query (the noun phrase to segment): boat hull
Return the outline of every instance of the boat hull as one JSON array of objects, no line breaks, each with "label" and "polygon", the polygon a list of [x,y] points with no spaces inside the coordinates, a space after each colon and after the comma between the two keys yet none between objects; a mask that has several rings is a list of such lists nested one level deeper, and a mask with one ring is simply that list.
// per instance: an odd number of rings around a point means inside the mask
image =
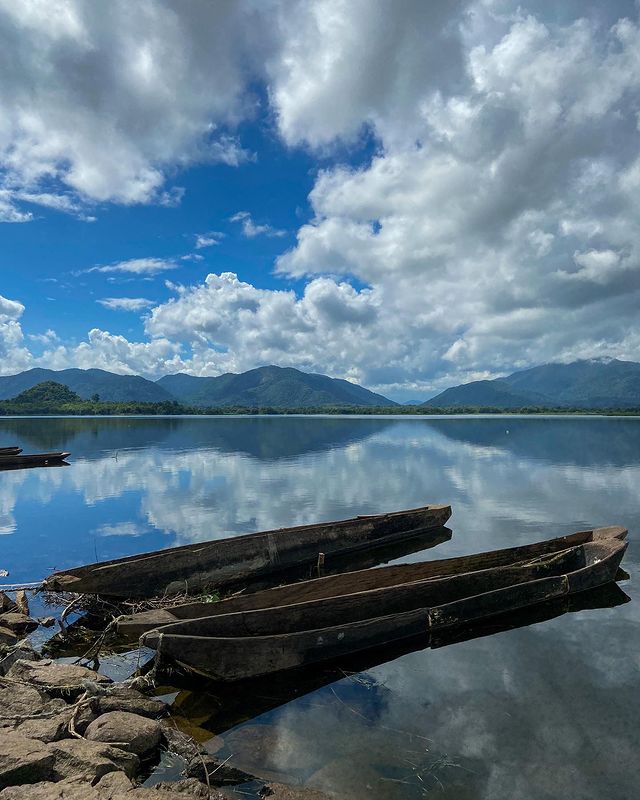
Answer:
[{"label": "boat hull", "polygon": [[53,453],[33,454],[12,454],[8,455],[0,454],[0,469],[7,468],[43,466],[48,466],[62,463],[71,454],[66,452],[57,452]]},{"label": "boat hull", "polygon": [[628,531],[619,525],[609,527],[581,531],[565,536],[526,545],[462,557],[384,567],[374,570],[361,570],[279,587],[232,598],[216,603],[186,603],[167,609],[159,609],[121,617],[118,623],[119,634],[130,640],[136,639],[143,633],[156,627],[185,620],[302,603],[320,600],[328,607],[338,597],[356,593],[364,603],[369,593],[374,603],[383,602],[385,588],[395,593],[400,585],[441,577],[452,576],[497,567],[501,567],[557,552],[586,543],[616,539],[623,540]]},{"label": "boat hull", "polygon": [[320,554],[347,553],[369,547],[373,544],[414,536],[422,531],[441,528],[451,516],[451,507],[446,505],[432,505],[417,509],[306,526],[268,531],[179,547],[76,568],[50,576],[44,583],[48,590],[100,594],[106,596],[127,598],[203,592],[248,582],[256,577],[283,572],[296,565],[317,563]]},{"label": "boat hull", "polygon": [[[613,539],[608,542],[586,544],[549,558],[545,564],[523,566],[520,580],[514,584],[516,568],[496,568],[448,579],[426,581],[420,586],[403,587],[405,609],[396,613],[305,630],[313,616],[298,613],[295,607],[238,613],[168,625],[143,635],[141,643],[156,650],[158,662],[176,664],[183,669],[220,681],[236,681],[332,659],[387,643],[444,630],[584,591],[613,581],[627,546],[626,542]],[[241,627],[248,623],[259,629],[276,631],[279,624],[281,632],[259,635],[245,635]],[[420,605],[436,595],[439,590],[448,602],[428,605]],[[341,612],[347,616],[354,613],[346,604]],[[246,620],[251,614],[256,615],[250,624]],[[472,590],[480,593],[464,595]]]}]

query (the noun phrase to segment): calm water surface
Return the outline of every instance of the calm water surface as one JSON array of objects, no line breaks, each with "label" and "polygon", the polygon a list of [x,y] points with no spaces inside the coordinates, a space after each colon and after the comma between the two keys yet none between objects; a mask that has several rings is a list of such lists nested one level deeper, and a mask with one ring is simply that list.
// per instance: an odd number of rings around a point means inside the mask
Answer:
[{"label": "calm water surface", "polygon": [[615,597],[608,593],[572,604],[570,614],[557,607],[526,620],[532,624],[432,649],[390,653],[334,671],[265,682],[251,699],[214,691],[181,694],[174,705],[210,749],[265,778],[298,781],[347,798],[509,798],[513,800],[637,798],[640,781],[640,632],[637,596],[640,514],[640,418],[227,418],[0,420],[0,444],[19,444],[27,451],[72,450],[72,466],[0,473],[0,569],[8,569],[12,581],[37,581],[55,568],[256,530],[443,502],[453,504],[452,539],[425,554],[410,554],[406,560],[447,556],[518,544],[594,526],[621,522],[630,529],[630,545],[623,565],[631,576]]}]

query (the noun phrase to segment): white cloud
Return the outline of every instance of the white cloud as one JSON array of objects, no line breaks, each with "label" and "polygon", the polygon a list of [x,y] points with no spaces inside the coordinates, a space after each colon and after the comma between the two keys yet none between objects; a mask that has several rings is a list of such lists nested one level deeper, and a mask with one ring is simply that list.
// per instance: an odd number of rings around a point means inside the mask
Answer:
[{"label": "white cloud", "polygon": [[135,312],[150,308],[154,305],[153,301],[143,298],[130,298],[122,297],[120,298],[106,298],[97,300],[98,303],[111,310],[120,311],[126,311]]},{"label": "white cloud", "polygon": [[49,344],[54,343],[59,341],[59,338],[55,331],[51,329],[47,329],[44,333],[40,334],[29,334],[28,339],[32,341],[38,342],[42,344]]},{"label": "white cloud", "polygon": [[[0,164],[0,219],[28,221],[18,195],[76,209],[76,202],[177,202],[181,190],[164,185],[168,172],[209,157],[235,164],[246,157],[233,126],[257,113],[255,83],[266,89],[269,107],[262,110],[284,143],[323,157],[310,196],[313,217],[298,230],[296,245],[277,260],[277,274],[301,280],[299,293],[262,289],[224,273],[181,290],[178,297],[151,310],[147,323],[148,342],[115,344],[94,331],[85,345],[105,364],[110,352],[119,369],[163,370],[158,341],[172,343],[167,362],[203,375],[272,361],[354,378],[379,389],[403,387],[426,394],[456,381],[495,375],[549,360],[610,355],[640,361],[640,166],[637,110],[640,99],[640,33],[636,8],[626,4],[573,3],[559,16],[538,2],[468,2],[392,4],[376,0],[169,5],[153,1],[136,7],[115,0],[111,15],[97,14],[90,2],[71,0],[60,11],[36,4],[0,4],[0,45],[6,64],[20,64],[0,76]],[[154,275],[173,268],[174,261],[148,258],[92,268],[113,275]],[[248,237],[283,234],[242,210],[233,217]],[[373,155],[355,166],[335,161],[361,155],[364,136]],[[69,347],[59,358],[78,359],[80,351]]]},{"label": "white cloud", "polygon": [[99,266],[90,268],[85,272],[114,273],[127,273],[137,275],[154,275],[164,271],[175,269],[178,265],[171,259],[151,258],[140,258],[128,260],[109,265]]},{"label": "white cloud", "polygon": [[[201,234],[196,234],[195,239],[195,248],[200,249],[205,248],[219,244],[221,239],[224,237],[224,233],[213,231]],[[186,256],[185,259],[190,257]]]},{"label": "white cloud", "polygon": [[265,235],[269,237],[281,237],[286,235],[286,231],[274,228],[268,224],[258,224],[254,222],[250,213],[245,211],[240,211],[233,215],[229,221],[241,223],[243,235],[247,238],[254,238],[260,235]]},{"label": "white cloud", "polygon": [[77,202],[158,203],[169,204],[179,201],[180,189],[164,189],[166,170],[196,162],[220,162],[234,167],[252,157],[233,134],[236,123],[254,113],[256,102],[245,90],[271,45],[270,27],[265,23],[270,11],[245,3],[228,5],[197,2],[185,9],[159,1],[133,6],[123,0],[111,2],[108,14],[102,14],[90,0],[69,0],[53,9],[42,3],[17,4],[3,0],[0,4],[0,48],[3,66],[0,75],[0,165],[7,197],[0,207],[0,218],[21,222],[27,214],[18,207],[23,191],[44,199],[42,185],[54,186],[46,192],[64,197],[71,193],[72,212]]}]

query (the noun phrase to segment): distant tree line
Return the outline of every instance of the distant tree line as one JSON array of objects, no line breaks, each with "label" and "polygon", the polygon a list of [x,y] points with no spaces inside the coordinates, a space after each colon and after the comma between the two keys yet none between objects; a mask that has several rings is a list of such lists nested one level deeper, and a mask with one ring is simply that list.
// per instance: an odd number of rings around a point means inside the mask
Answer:
[{"label": "distant tree line", "polygon": [[640,408],[606,409],[529,406],[508,409],[483,406],[456,406],[439,408],[424,406],[343,406],[339,405],[289,408],[261,406],[240,406],[194,407],[181,404],[175,400],[158,402],[124,401],[103,401],[96,393],[89,399],[84,399],[63,385],[52,381],[47,381],[39,384],[11,399],[0,401],[0,416],[27,416],[66,415],[73,416],[182,415],[393,415],[420,415],[424,416],[474,414],[521,414],[525,415],[550,414],[618,415],[631,416],[640,415]]}]

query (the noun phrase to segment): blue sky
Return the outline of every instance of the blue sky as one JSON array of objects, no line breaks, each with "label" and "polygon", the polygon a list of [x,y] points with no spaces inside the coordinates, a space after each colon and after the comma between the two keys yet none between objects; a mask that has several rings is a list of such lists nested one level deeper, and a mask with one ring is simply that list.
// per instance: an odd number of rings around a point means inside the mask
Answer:
[{"label": "blue sky", "polygon": [[383,0],[240,0],[228,3],[114,0],[106,16],[92,0],[51,4],[0,2],[0,370],[7,375],[33,366],[101,368],[155,378],[178,370],[206,376],[273,363],[354,380],[396,399],[423,399],[453,383],[489,378],[543,362],[615,357],[640,361],[639,199],[640,30],[636,3],[514,3],[507,0],[390,3]]}]

